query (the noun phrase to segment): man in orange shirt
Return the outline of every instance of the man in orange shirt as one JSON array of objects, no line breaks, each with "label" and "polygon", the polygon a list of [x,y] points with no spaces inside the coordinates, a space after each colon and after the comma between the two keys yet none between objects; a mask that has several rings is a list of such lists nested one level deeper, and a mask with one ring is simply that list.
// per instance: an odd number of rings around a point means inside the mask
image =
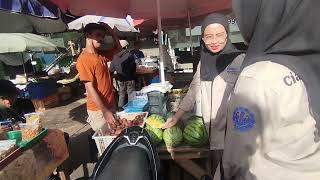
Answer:
[{"label": "man in orange shirt", "polygon": [[[109,26],[105,24],[90,23],[85,26],[84,31],[86,39],[86,47],[80,55],[77,61],[77,69],[80,75],[80,80],[84,82],[87,93],[87,109],[89,117],[87,121],[91,126],[94,131],[101,129],[105,124],[113,125],[118,123],[113,114],[115,107],[116,107],[112,82],[112,78],[107,64],[110,60],[105,57],[101,52],[100,49],[102,45],[107,31],[113,34],[113,38],[115,34]],[[116,48],[120,45],[115,44]]]}]

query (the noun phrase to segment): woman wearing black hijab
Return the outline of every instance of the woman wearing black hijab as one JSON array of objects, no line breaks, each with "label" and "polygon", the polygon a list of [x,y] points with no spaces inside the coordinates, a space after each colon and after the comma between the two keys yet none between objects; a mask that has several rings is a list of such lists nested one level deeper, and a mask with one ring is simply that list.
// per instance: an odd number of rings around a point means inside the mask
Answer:
[{"label": "woman wearing black hijab", "polygon": [[223,165],[226,180],[320,180],[320,140],[318,126],[319,122],[320,104],[319,96],[320,90],[320,24],[316,23],[320,15],[320,0],[233,0],[233,6],[239,27],[244,37],[249,43],[249,48],[244,61],[244,68],[240,75],[231,98],[228,113],[225,149],[223,157]]},{"label": "woman wearing black hijab", "polygon": [[202,28],[201,57],[199,65],[191,83],[187,94],[179,106],[179,109],[173,117],[169,118],[163,128],[168,128],[174,126],[186,112],[191,112],[196,102],[196,97],[201,98],[201,108],[202,116],[206,125],[207,130],[210,136],[210,149],[214,151],[214,159],[219,162],[222,157],[222,151],[224,147],[224,142],[226,122],[226,114],[227,102],[230,94],[238,77],[242,63],[244,58],[244,54],[235,48],[228,37],[229,29],[228,21],[226,17],[220,14],[211,14],[203,21]]}]

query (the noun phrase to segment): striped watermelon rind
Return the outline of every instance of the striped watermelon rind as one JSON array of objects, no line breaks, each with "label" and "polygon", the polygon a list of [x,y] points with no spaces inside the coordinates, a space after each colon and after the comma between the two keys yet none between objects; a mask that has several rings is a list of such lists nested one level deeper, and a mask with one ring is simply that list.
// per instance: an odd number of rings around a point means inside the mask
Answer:
[{"label": "striped watermelon rind", "polygon": [[163,130],[158,128],[154,128],[149,125],[148,126],[147,124],[145,129],[149,135],[152,141],[155,145],[159,145],[163,140]]},{"label": "striped watermelon rind", "polygon": [[182,144],[183,140],[183,134],[182,130],[178,127],[176,126],[172,126],[174,127],[169,128],[165,130],[164,129],[163,135],[163,139],[167,147],[176,147]]},{"label": "striped watermelon rind", "polygon": [[206,130],[206,128],[202,121],[198,120],[193,120],[189,122],[188,123],[185,128],[183,134],[185,142],[189,145],[193,146],[197,146],[197,147],[205,145],[208,143],[208,134]]}]

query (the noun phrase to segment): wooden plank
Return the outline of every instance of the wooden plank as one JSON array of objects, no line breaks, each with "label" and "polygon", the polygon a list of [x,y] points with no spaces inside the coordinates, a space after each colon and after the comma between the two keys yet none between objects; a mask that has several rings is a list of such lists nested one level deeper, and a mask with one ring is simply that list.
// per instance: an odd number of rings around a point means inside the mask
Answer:
[{"label": "wooden plank", "polygon": [[206,171],[197,164],[191,160],[181,159],[176,159],[175,162],[186,171],[190,173],[194,178],[195,176],[195,178],[200,180],[200,179],[202,176],[207,174]]},{"label": "wooden plank", "polygon": [[210,153],[202,152],[198,152],[196,153],[159,153],[159,158],[162,159],[195,159],[208,158],[209,154]]},{"label": "wooden plank", "polygon": [[182,180],[181,177],[182,179],[181,174],[181,169],[174,161],[170,161],[169,164],[169,179],[172,180]]},{"label": "wooden plank", "polygon": [[182,146],[174,148],[172,148],[164,146],[161,146],[157,148],[158,153],[169,152],[206,152],[210,151],[209,148],[209,147],[196,148],[188,146]]},{"label": "wooden plank", "polygon": [[22,153],[22,149],[20,148],[18,148],[12,152],[6,157],[0,161],[0,170],[1,170],[5,167],[10,163],[20,156]]}]

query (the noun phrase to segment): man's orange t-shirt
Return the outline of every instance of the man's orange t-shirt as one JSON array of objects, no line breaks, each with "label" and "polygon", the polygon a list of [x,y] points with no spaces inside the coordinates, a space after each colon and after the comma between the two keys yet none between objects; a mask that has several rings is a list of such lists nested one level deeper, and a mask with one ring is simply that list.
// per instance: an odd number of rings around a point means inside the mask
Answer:
[{"label": "man's orange t-shirt", "polygon": [[[80,55],[77,60],[77,69],[79,73],[80,77],[80,80],[84,82],[93,82],[94,86],[100,95],[100,96],[106,107],[110,109],[114,107],[115,103],[112,81],[112,80],[107,63],[109,60],[102,56],[97,54],[94,54],[83,51]],[[87,109],[92,111],[96,111],[100,110],[97,106],[93,100],[92,96],[89,94],[87,94]]]}]

